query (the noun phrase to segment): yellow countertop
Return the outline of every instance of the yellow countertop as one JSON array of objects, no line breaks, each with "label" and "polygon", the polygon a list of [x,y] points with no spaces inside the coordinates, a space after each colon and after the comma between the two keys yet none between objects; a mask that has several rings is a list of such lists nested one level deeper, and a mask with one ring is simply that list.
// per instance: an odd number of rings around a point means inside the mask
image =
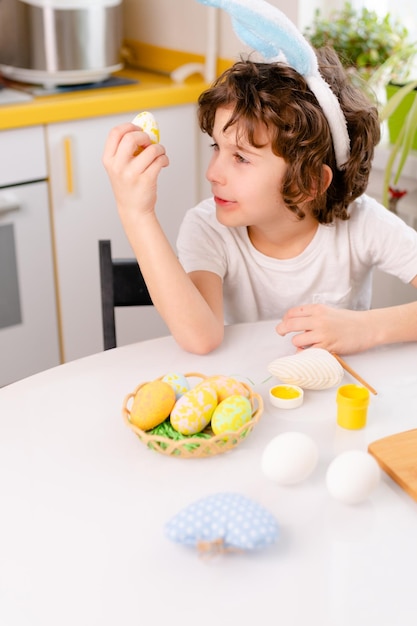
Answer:
[{"label": "yellow countertop", "polygon": [[0,130],[16,128],[113,114],[172,106],[196,102],[199,95],[207,86],[200,74],[192,76],[183,84],[177,84],[166,74],[136,69],[124,69],[114,75],[134,79],[139,83],[99,89],[76,91],[44,96],[35,96],[32,101],[16,104],[0,106]]}]

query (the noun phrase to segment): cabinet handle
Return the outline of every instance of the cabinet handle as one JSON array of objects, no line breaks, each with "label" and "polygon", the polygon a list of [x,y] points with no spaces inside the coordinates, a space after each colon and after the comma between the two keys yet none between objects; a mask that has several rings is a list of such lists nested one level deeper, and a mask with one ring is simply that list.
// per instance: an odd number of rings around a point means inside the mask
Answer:
[{"label": "cabinet handle", "polygon": [[74,192],[73,167],[72,150],[72,143],[70,137],[66,137],[64,140],[65,167],[66,177],[66,190],[68,195],[72,195]]},{"label": "cabinet handle", "polygon": [[5,192],[0,195],[0,215],[19,209],[19,202],[17,196],[14,194]]}]

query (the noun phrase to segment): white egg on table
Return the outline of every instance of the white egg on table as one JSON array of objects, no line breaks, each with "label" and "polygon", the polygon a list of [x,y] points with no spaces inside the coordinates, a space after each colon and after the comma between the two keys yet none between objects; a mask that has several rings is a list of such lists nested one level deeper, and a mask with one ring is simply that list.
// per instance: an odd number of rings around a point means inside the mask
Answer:
[{"label": "white egg on table", "polygon": [[316,466],[318,461],[318,448],[316,444],[308,435],[298,432],[287,432],[275,437],[269,442],[264,450],[261,461],[262,472],[271,480],[281,485],[290,485],[300,482],[308,477],[312,473]]},{"label": "white egg on table", "polygon": [[326,477],[326,485],[329,492],[334,498],[346,504],[357,504],[367,499],[377,486],[380,480],[380,469],[378,463],[369,453],[358,450],[351,450],[338,455],[330,464],[327,470]]}]

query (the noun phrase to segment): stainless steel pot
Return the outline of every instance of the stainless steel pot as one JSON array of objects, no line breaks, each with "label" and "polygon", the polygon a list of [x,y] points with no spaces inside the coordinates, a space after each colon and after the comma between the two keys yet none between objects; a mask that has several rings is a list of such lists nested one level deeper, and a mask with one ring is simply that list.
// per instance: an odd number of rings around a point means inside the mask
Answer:
[{"label": "stainless steel pot", "polygon": [[122,0],[0,0],[0,73],[7,77],[26,82],[50,85],[96,82],[105,78],[112,72],[122,67],[120,54],[122,43]]}]

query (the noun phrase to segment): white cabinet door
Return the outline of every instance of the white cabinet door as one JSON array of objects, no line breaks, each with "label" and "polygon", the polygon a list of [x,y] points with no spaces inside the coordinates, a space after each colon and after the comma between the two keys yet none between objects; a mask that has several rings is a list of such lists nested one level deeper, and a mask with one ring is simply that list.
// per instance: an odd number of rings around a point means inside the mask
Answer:
[{"label": "white cabinet door", "polygon": [[0,132],[0,144],[2,148],[0,156],[0,387],[54,366],[60,364],[53,262],[46,164],[43,127],[35,127],[9,130]]},{"label": "white cabinet door", "polygon": [[9,212],[5,211],[0,214],[0,308],[4,313],[0,315],[0,386],[7,384],[60,364],[51,239],[48,205],[48,191],[46,182],[40,181],[35,183],[6,188],[10,191],[0,189],[0,204],[3,198],[8,199],[15,204],[15,208]]},{"label": "white cabinet door", "polygon": [[[103,350],[98,251],[98,239],[111,239],[113,256],[122,257],[132,256],[132,252],[119,221],[110,184],[102,163],[102,152],[108,133],[113,126],[131,120],[138,111],[127,114],[49,125],[46,130],[50,175],[51,202],[53,211],[64,358],[68,361]],[[160,173],[157,212],[167,235],[174,246],[179,225],[186,210],[197,202],[197,127],[195,104],[153,110],[160,126],[161,140],[165,145],[171,164]],[[167,328],[153,307],[117,309],[117,340],[119,345],[167,334]]]}]

